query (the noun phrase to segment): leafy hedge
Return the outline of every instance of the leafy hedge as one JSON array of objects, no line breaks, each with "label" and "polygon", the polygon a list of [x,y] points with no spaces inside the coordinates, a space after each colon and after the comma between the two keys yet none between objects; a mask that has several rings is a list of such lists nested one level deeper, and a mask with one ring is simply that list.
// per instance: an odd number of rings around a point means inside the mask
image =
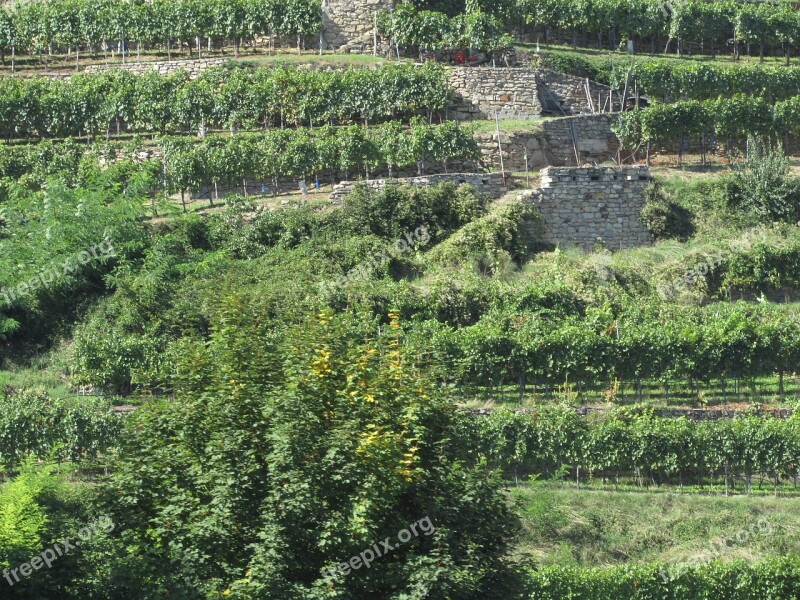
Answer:
[{"label": "leafy hedge", "polygon": [[425,10],[417,10],[411,3],[401,3],[391,12],[380,12],[376,22],[379,34],[403,48],[412,48],[431,51],[468,48],[480,51],[493,52],[510,44],[512,40],[504,31],[504,24],[500,17],[481,10],[473,10],[451,17],[441,12]]},{"label": "leafy hedge", "polygon": [[647,408],[621,409],[600,417],[582,418],[570,407],[543,407],[532,413],[515,413],[505,410],[497,410],[487,416],[474,416],[478,439],[477,444],[492,464],[505,470],[522,471],[550,476],[565,470],[583,478],[615,478],[621,475],[634,474],[649,481],[683,483],[695,483],[701,478],[728,476],[733,483],[734,476],[741,476],[748,492],[754,476],[763,474],[772,478],[797,476],[800,457],[800,422],[795,418],[784,420],[761,416],[750,416],[710,421],[693,421],[682,418],[657,417]]},{"label": "leafy hedge", "polygon": [[303,36],[318,33],[322,25],[322,12],[318,0],[156,0],[152,2],[141,2],[134,0],[84,0],[46,1],[27,0],[4,5],[0,13],[0,47],[20,53],[27,51],[34,55],[57,48],[77,50],[80,46],[94,53],[101,45],[119,41],[124,47],[133,42],[143,45],[168,44],[170,40],[193,40],[200,37],[232,39],[236,45],[243,38],[261,35]]},{"label": "leafy hedge", "polygon": [[7,138],[32,137],[58,137],[107,134],[113,131],[150,132],[196,131],[200,128],[254,128],[289,124],[293,125],[355,122],[408,118],[427,111],[428,115],[444,108],[450,90],[444,70],[439,65],[430,64],[420,67],[409,65],[388,65],[375,70],[359,69],[331,72],[275,68],[207,69],[198,79],[190,80],[184,71],[164,77],[154,73],[139,75],[119,70],[90,74],[78,74],[67,80],[38,77],[27,79],[0,77],[0,136]]},{"label": "leafy hedge", "polygon": [[800,361],[800,314],[774,306],[739,303],[697,307],[680,306],[634,307],[616,312],[609,308],[580,308],[576,315],[568,307],[545,308],[550,299],[543,297],[541,306],[522,306],[489,311],[475,324],[444,335],[437,342],[448,357],[446,369],[450,377],[467,385],[484,385],[536,381],[556,385],[581,382],[607,383],[616,380],[626,381],[680,378],[707,382],[733,377],[754,377],[793,372]]},{"label": "leafy hedge", "polygon": [[342,128],[325,127],[314,130],[274,130],[258,134],[241,134],[227,138],[211,138],[200,143],[184,138],[166,138],[161,143],[168,188],[177,191],[211,185],[239,183],[245,179],[267,181],[283,178],[299,178],[326,173],[338,173],[346,177],[364,170],[366,175],[382,167],[388,167],[389,171],[416,165],[421,172],[425,170],[426,163],[437,162],[446,172],[448,160],[477,160],[480,156],[475,142],[470,133],[451,121],[434,128],[418,118],[408,130],[394,122],[367,129],[356,125]]},{"label": "leafy hedge", "polygon": [[751,565],[740,561],[725,564],[716,562],[704,566],[689,565],[676,577],[665,575],[663,565],[624,566],[611,568],[591,568],[546,567],[530,573],[530,592],[528,597],[532,600],[562,600],[566,598],[577,600],[678,600],[780,600],[796,597],[800,591],[800,557],[788,556],[768,560]]},{"label": "leafy hedge", "polygon": [[313,129],[273,129],[258,133],[241,133],[234,136],[211,136],[199,141],[192,138],[166,136],[158,139],[149,149],[152,158],[144,161],[140,158],[147,150],[139,144],[99,143],[89,147],[70,141],[59,143],[45,141],[30,145],[0,145],[0,178],[21,179],[41,186],[48,177],[68,178],[91,174],[98,163],[106,165],[110,174],[129,180],[138,172],[150,173],[153,188],[178,191],[214,185],[238,185],[245,179],[267,182],[327,173],[347,176],[387,168],[391,174],[412,166],[423,172],[430,167],[446,170],[451,161],[480,159],[480,155],[470,130],[459,127],[456,122],[448,121],[439,126],[431,126],[421,119],[414,119],[409,128],[395,121],[372,127],[353,125],[345,127],[326,126]]},{"label": "leafy hedge", "polygon": [[51,398],[45,394],[29,391],[4,393],[0,398],[0,459],[7,469],[16,466],[29,454],[42,459],[53,458],[60,460],[77,461],[95,458],[117,446],[121,429],[121,419],[111,412],[107,402],[96,402],[86,397],[79,402]]},{"label": "leafy hedge", "polygon": [[763,97],[771,101],[786,100],[796,95],[800,89],[800,67],[782,67],[747,65],[717,65],[704,63],[669,60],[644,60],[631,64],[626,61],[618,61],[614,67],[611,78],[613,87],[623,89],[629,66],[632,70],[632,76],[642,94],[667,102],[685,99],[704,100],[728,97],[738,94]]},{"label": "leafy hedge", "polygon": [[560,31],[564,37],[570,36],[576,43],[580,38],[579,34],[595,34],[601,44],[605,36],[613,49],[619,41],[628,39],[651,43],[651,52],[656,52],[656,44],[665,39],[676,42],[674,46],[679,53],[689,44],[702,45],[703,49],[727,47],[728,40],[734,40],[733,48],[736,53],[740,44],[750,44],[762,51],[769,47],[779,49],[782,55],[787,48],[795,47],[800,39],[800,19],[789,3],[742,3],[729,0],[711,2],[692,0],[666,5],[659,0],[586,0],[579,2],[567,0],[519,0],[515,9],[517,16],[540,32]]},{"label": "leafy hedge", "polygon": [[684,100],[668,104],[659,104],[639,110],[622,113],[614,130],[623,142],[631,147],[648,142],[673,142],[688,137],[699,137],[705,134],[715,134],[723,138],[745,138],[749,135],[792,134],[800,133],[800,95],[773,104],[761,97],[738,94],[732,97],[701,101],[695,100]]}]

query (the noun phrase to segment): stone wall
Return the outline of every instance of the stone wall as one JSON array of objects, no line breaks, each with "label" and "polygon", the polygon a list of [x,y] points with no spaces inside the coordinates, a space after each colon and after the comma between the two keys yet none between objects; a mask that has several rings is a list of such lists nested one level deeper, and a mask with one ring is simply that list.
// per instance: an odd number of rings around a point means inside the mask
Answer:
[{"label": "stone wall", "polygon": [[620,98],[613,94],[609,102],[610,87],[591,81],[589,85],[592,98],[592,104],[589,103],[585,88],[586,79],[569,75],[546,69],[540,69],[536,71],[538,79],[537,83],[539,88],[540,100],[544,112],[565,115],[598,112],[613,112],[620,109]]},{"label": "stone wall", "polygon": [[456,67],[451,69],[450,83],[455,93],[455,101],[448,109],[448,115],[458,120],[465,120],[495,118],[495,111],[499,111],[499,119],[524,118],[533,118],[542,114],[542,107],[539,99],[536,72],[526,68]]},{"label": "stone wall", "polygon": [[381,190],[390,184],[405,185],[411,185],[423,187],[449,182],[456,184],[468,184],[473,186],[479,191],[491,197],[499,197],[506,193],[506,187],[503,182],[501,174],[497,173],[486,174],[472,173],[454,173],[405,178],[385,179],[374,179],[367,181],[343,181],[335,185],[330,196],[331,201],[337,203],[358,185],[362,184],[373,190]]},{"label": "stone wall", "polygon": [[372,52],[374,44],[374,16],[381,10],[391,10],[394,4],[394,0],[323,0],[322,4],[323,18],[323,35],[324,47],[339,51]]},{"label": "stone wall", "polygon": [[[504,168],[508,171],[525,171],[525,154],[528,154],[528,169],[536,170],[548,165],[563,166],[576,166],[575,150],[577,149],[581,165],[587,162],[602,163],[616,159],[619,141],[610,128],[616,119],[616,115],[579,115],[571,117],[566,117],[544,120],[539,123],[534,131],[500,132],[500,144],[502,148]],[[497,133],[477,133],[475,137],[481,156],[482,164],[491,169],[500,170],[500,153]],[[573,146],[573,132],[575,142]]]},{"label": "stone wall", "polygon": [[[611,129],[618,117],[612,114],[597,114],[595,115],[582,115],[552,119],[542,122],[548,156],[548,164],[556,166],[573,166],[582,165],[587,162],[604,162],[616,157],[619,146],[619,140]],[[576,150],[578,155],[576,161]]]},{"label": "stone wall", "polygon": [[[641,211],[645,204],[645,188],[649,180],[649,171],[644,167],[547,167],[541,171],[541,188],[521,194],[520,199],[537,207],[543,218],[543,233],[545,242],[565,246],[577,246],[585,250],[590,250],[599,245],[612,250],[652,244],[652,237],[641,221]],[[538,223],[532,223],[529,236],[540,235]]]},{"label": "stone wall", "polygon": [[594,106],[590,105],[585,89],[585,79],[580,78],[544,69],[534,70],[529,68],[453,67],[450,72],[450,83],[454,91],[454,103],[448,107],[448,114],[459,120],[468,120],[494,118],[497,110],[500,119],[534,118],[545,113],[564,115],[599,112],[603,107],[607,113],[613,108],[619,108],[617,99],[612,103],[608,101],[610,88],[594,82],[589,82]]},{"label": "stone wall", "polygon": [[[526,153],[528,158],[528,170],[535,171],[549,164],[547,148],[547,142],[541,130],[526,132],[500,132],[500,143],[502,147],[503,165],[506,171],[525,171],[526,167],[525,159]],[[481,161],[484,166],[492,170],[501,170],[499,145],[497,133],[479,133],[474,135],[481,155]]]},{"label": "stone wall", "polygon": [[220,66],[227,62],[227,58],[217,57],[212,58],[188,60],[182,60],[147,62],[129,62],[126,64],[114,64],[107,67],[101,64],[88,66],[83,70],[86,72],[100,72],[109,69],[118,69],[127,71],[137,74],[143,74],[149,72],[155,71],[162,75],[166,75],[174,73],[180,70],[186,71],[192,79],[196,78],[205,69],[214,66]]}]

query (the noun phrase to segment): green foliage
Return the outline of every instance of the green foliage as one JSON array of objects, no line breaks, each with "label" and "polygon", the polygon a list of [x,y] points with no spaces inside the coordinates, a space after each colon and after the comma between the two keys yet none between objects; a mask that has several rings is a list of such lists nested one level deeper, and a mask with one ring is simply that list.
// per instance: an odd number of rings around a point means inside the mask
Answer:
[{"label": "green foliage", "polygon": [[660,183],[654,179],[648,186],[646,194],[646,203],[641,214],[644,225],[654,236],[656,240],[675,238],[684,241],[693,235],[694,231],[691,213],[683,207],[669,200],[664,193]]},{"label": "green foliage", "polygon": [[800,39],[800,25],[795,12],[784,2],[742,3],[728,0],[711,2],[700,0],[685,0],[667,5],[655,0],[588,0],[581,2],[571,2],[567,0],[550,0],[542,1],[521,0],[516,7],[516,15],[541,33],[558,32],[562,39],[572,37],[573,43],[577,42],[578,33],[595,34],[601,46],[605,36],[609,41],[611,50],[617,49],[614,41],[635,40],[638,44],[650,42],[650,52],[655,54],[657,42],[675,42],[674,47],[678,55],[684,54],[687,49],[700,47],[705,52],[725,49],[733,40],[735,53],[742,42],[759,46],[760,51],[776,50],[780,56]]},{"label": "green foliage", "polygon": [[676,101],[684,99],[706,100],[731,97],[736,94],[764,97],[773,102],[792,98],[800,85],[800,67],[782,67],[747,65],[716,65],[712,63],[670,61],[666,60],[638,60],[630,64],[620,61],[615,65],[612,80],[615,87],[620,88],[624,85],[628,69],[632,67],[632,76],[642,94],[651,98],[666,101]]},{"label": "green foliage", "polygon": [[498,206],[494,206],[487,215],[470,222],[433,251],[428,258],[431,264],[447,265],[454,269],[460,265],[470,264],[484,274],[498,273],[515,262],[521,262],[527,256],[528,251],[523,240],[523,229],[526,220],[534,221],[537,217],[535,212],[519,203],[509,203]]},{"label": "green foliage", "polygon": [[68,79],[36,77],[25,79],[0,77],[0,136],[7,138],[32,137],[54,137],[108,134],[112,128],[141,132],[176,132],[196,131],[198,127],[215,128],[241,127],[259,128],[290,123],[295,125],[409,119],[424,109],[431,114],[444,109],[449,91],[444,68],[433,63],[420,66],[404,64],[383,66],[379,69],[353,69],[329,72],[276,68],[249,69],[244,67],[206,69],[197,80],[190,80],[184,71],[163,77],[154,72],[139,75],[113,69],[102,73],[78,74]]},{"label": "green foliage", "polygon": [[[408,598],[483,597],[510,584],[504,554],[515,523],[490,471],[470,459],[468,450],[454,434],[454,405],[424,384],[403,353],[397,315],[392,314],[382,335],[355,319],[334,317],[324,312],[284,331],[274,329],[261,314],[235,295],[222,302],[207,342],[185,344],[177,373],[176,401],[154,402],[137,411],[130,424],[122,462],[108,492],[117,523],[126,534],[126,551],[152,567],[154,577],[172,571],[171,560],[180,556],[179,569],[186,588],[205,595],[224,593],[236,598],[269,597],[325,597],[334,591],[352,598]],[[348,559],[420,518],[429,516],[436,532],[397,547],[391,556],[334,583],[325,579],[322,570]]]},{"label": "green foliage", "polygon": [[451,18],[446,13],[428,10],[418,10],[412,2],[403,2],[390,12],[384,11],[378,14],[377,23],[380,35],[407,49],[434,51],[468,48],[491,54],[509,45],[512,40],[505,32],[503,20],[491,12],[503,3],[490,3],[485,12],[481,7]]},{"label": "green foliage", "polygon": [[417,227],[425,226],[430,237],[429,245],[436,244],[458,229],[481,216],[486,210],[487,200],[466,184],[458,187],[449,183],[430,188],[419,188],[407,186],[391,186],[374,193],[365,187],[357,188],[345,198],[341,219],[348,231],[355,235],[370,233],[386,239],[401,239],[407,232],[413,232]]},{"label": "green foliage", "polygon": [[[145,238],[144,230],[137,219],[142,212],[142,191],[136,178],[122,191],[116,182],[95,171],[85,187],[70,188],[58,179],[47,179],[42,190],[31,192],[12,185],[13,191],[2,205],[4,217],[0,238],[0,316],[0,335],[24,335],[29,342],[42,341],[57,334],[66,319],[82,306],[84,299],[104,289],[103,277],[122,255],[138,251]],[[108,198],[112,193],[116,201],[109,203]]]},{"label": "green foliage", "polygon": [[74,49],[82,46],[91,50],[104,41],[115,40],[145,44],[172,39],[184,39],[199,36],[216,36],[236,40],[248,35],[279,35],[302,36],[316,34],[322,27],[320,6],[315,2],[307,0],[233,0],[221,4],[212,0],[179,0],[175,2],[140,3],[134,0],[75,0],[67,2],[24,0],[4,7],[3,14],[8,24],[3,46],[7,48],[15,47],[18,53],[25,51],[40,53],[52,42],[61,47]]},{"label": "green foliage", "polygon": [[772,222],[776,221],[795,222],[800,218],[800,179],[789,175],[789,162],[780,143],[774,150],[769,141],[750,136],[748,140],[748,154],[744,161],[736,170],[729,193],[731,202],[736,206],[751,213],[760,222]]},{"label": "green foliage", "polygon": [[793,99],[777,102],[772,106],[763,98],[738,94],[728,98],[701,101],[693,100],[682,100],[668,104],[657,104],[640,110],[624,112],[614,130],[623,142],[630,147],[650,141],[656,141],[661,143],[677,141],[685,136],[699,136],[712,132],[727,139],[751,136],[766,136],[800,130],[800,114]]},{"label": "green foliage", "polygon": [[[637,379],[694,378],[706,382],[731,376],[756,377],[792,371],[792,361],[800,357],[800,340],[794,334],[798,327],[797,316],[771,306],[749,306],[743,302],[710,307],[634,306],[614,314],[609,307],[593,308],[584,316],[571,316],[555,311],[505,309],[487,312],[476,324],[454,331],[454,346],[447,358],[451,374],[465,385],[486,385],[493,382],[517,383],[520,378],[559,385],[569,382],[594,382],[608,384],[614,380],[633,381]],[[704,264],[701,276],[686,267],[676,276],[684,286],[684,273],[692,274],[692,285],[710,270]]]},{"label": "green foliage", "polygon": [[[35,145],[0,146],[0,182],[17,178],[29,188],[39,189],[52,177],[66,182],[92,186],[97,179],[104,180],[104,186],[120,186],[134,192],[151,193],[164,189],[174,193],[210,186],[239,185],[245,179],[265,182],[280,179],[295,179],[324,174],[346,178],[351,174],[362,172],[366,175],[377,169],[386,168],[394,175],[395,170],[416,166],[419,170],[429,159],[441,164],[445,172],[450,161],[476,161],[480,158],[476,143],[469,130],[448,122],[440,126],[430,126],[423,120],[415,119],[409,129],[394,121],[374,126],[325,127],[313,129],[271,129],[261,133],[242,133],[235,136],[209,136],[200,141],[185,137],[161,136],[150,149],[139,146],[135,151],[126,150],[126,144],[100,143],[87,147],[70,142],[60,143],[45,141]],[[137,152],[154,155],[158,158],[141,159]]]},{"label": "green foliage", "polygon": [[727,472],[731,480],[740,475],[748,492],[754,475],[767,475],[773,479],[797,475],[796,455],[800,447],[800,428],[796,419],[783,420],[762,416],[750,416],[712,421],[692,421],[681,418],[658,418],[645,408],[618,409],[603,416],[583,419],[570,407],[547,407],[528,414],[497,410],[487,416],[475,416],[479,439],[478,445],[491,464],[509,471],[552,476],[566,469],[569,474],[587,479],[618,477],[622,475],[646,476],[651,481],[675,483],[715,477]]},{"label": "green foliage", "polygon": [[47,517],[39,503],[43,493],[54,486],[51,474],[52,469],[36,469],[30,460],[25,462],[19,475],[10,481],[0,485],[0,558],[0,567],[5,568],[12,566],[13,562],[21,559],[26,560],[41,544],[41,538],[47,524]]},{"label": "green foliage", "polygon": [[52,459],[74,461],[95,460],[114,449],[119,442],[120,420],[110,409],[108,402],[87,398],[75,401],[52,398],[46,394],[33,391],[5,391],[0,401],[2,408],[0,419],[0,460],[7,469],[17,466],[29,455],[42,459]]},{"label": "green foliage", "polygon": [[558,72],[589,79],[600,83],[609,84],[612,64],[607,58],[588,56],[575,52],[548,50],[542,53],[541,66]]},{"label": "green foliage", "polygon": [[739,561],[728,564],[715,563],[705,566],[688,566],[677,578],[664,580],[662,565],[635,565],[605,569],[587,569],[550,567],[531,573],[531,598],[539,600],[555,600],[565,598],[601,600],[654,600],[668,597],[677,600],[693,600],[697,598],[707,598],[711,600],[779,600],[796,593],[800,585],[800,560],[795,555],[770,560],[752,565]]}]

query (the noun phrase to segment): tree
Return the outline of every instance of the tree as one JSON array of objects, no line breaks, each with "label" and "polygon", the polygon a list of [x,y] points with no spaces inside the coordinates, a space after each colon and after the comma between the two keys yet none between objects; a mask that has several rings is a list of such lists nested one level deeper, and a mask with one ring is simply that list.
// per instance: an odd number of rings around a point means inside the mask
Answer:
[{"label": "tree", "polygon": [[[252,301],[238,295],[225,299],[213,321],[210,341],[184,343],[178,355],[184,357],[176,370],[179,401],[150,403],[133,416],[121,465],[108,491],[118,531],[125,531],[127,550],[151,568],[155,580],[174,570],[172,560],[178,556],[184,586],[195,593],[241,598],[324,598],[332,592],[354,599],[502,597],[513,579],[504,557],[516,524],[491,472],[472,458],[457,433],[460,418],[452,401],[437,394],[404,355],[398,315],[391,313],[383,334],[375,335],[353,320],[323,312],[286,331],[276,331]],[[365,568],[341,575],[335,566],[360,555],[387,537],[397,547]],[[400,532],[420,520],[431,525],[409,539]]]}]

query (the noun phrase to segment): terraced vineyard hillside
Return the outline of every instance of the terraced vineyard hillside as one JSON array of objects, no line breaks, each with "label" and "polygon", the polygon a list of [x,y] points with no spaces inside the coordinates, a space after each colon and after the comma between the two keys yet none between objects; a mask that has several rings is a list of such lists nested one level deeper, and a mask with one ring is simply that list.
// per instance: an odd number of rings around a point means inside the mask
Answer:
[{"label": "terraced vineyard hillside", "polygon": [[17,0],[0,9],[0,599],[410,599],[777,600],[799,597],[800,331],[800,13],[792,3],[516,0],[495,2],[312,0]]}]

